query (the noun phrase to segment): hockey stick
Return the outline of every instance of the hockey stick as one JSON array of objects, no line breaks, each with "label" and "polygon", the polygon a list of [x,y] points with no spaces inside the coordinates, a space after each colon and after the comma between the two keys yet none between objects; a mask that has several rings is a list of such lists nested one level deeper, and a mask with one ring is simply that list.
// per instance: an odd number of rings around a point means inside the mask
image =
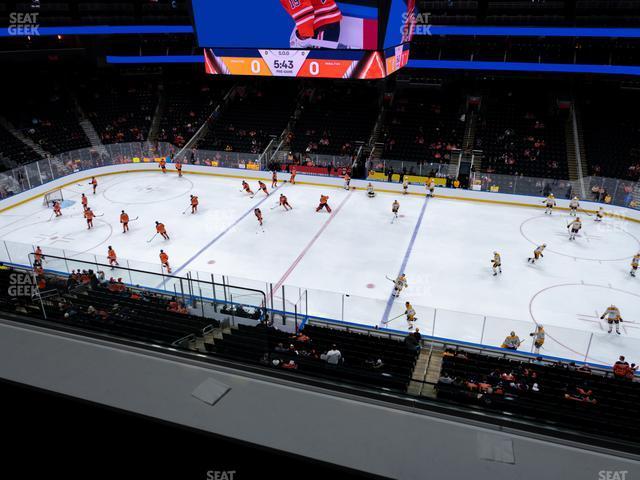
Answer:
[{"label": "hockey stick", "polygon": [[270,207],[270,210],[272,210],[276,208],[281,204],[278,203],[272,207]]},{"label": "hockey stick", "polygon": [[186,213],[190,206],[188,206],[182,213],[183,215],[186,214]]},{"label": "hockey stick", "polygon": [[156,237],[158,233],[156,232],[152,238],[147,241],[147,243],[149,243]]},{"label": "hockey stick", "polygon": [[129,222],[137,221],[139,218],[139,216],[135,217],[134,219],[130,219]]},{"label": "hockey stick", "polygon": [[590,217],[594,215],[590,213],[585,210],[581,209],[579,210],[581,211],[585,214]]},{"label": "hockey stick", "polygon": [[[387,324],[394,320],[399,318],[405,315],[405,313],[403,313],[399,315],[395,317],[394,317],[382,322],[382,323],[386,325]],[[414,319],[414,321],[416,320],[418,319]]]}]

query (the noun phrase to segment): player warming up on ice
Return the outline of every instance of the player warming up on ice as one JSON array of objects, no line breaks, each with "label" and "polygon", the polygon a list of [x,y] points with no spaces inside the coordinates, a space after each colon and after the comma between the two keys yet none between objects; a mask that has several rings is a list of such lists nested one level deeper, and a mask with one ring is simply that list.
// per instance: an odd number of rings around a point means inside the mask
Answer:
[{"label": "player warming up on ice", "polygon": [[640,252],[638,252],[632,259],[631,264],[631,268],[630,275],[634,277],[636,277],[636,273],[638,269],[640,262]]},{"label": "player warming up on ice", "polygon": [[345,173],[344,178],[343,176],[344,184],[344,188],[345,190],[349,190],[350,188],[350,184],[351,178],[348,173]]},{"label": "player warming up on ice", "polygon": [[81,203],[83,207],[83,208],[85,211],[88,207],[88,199],[85,195],[84,193],[82,194],[81,195]]},{"label": "player warming up on ice", "polygon": [[392,205],[392,212],[394,216],[392,220],[392,223],[398,218],[398,214],[400,206],[399,202],[396,200],[395,199]]},{"label": "player warming up on ice", "polygon": [[329,196],[324,195],[320,195],[320,202],[317,208],[316,207],[316,212],[318,212],[324,208],[330,213],[332,211],[328,203]]},{"label": "player warming up on ice", "polygon": [[166,268],[168,273],[171,273],[171,268],[169,262],[169,258],[167,254],[162,250],[160,250],[159,258],[160,258],[162,268]]},{"label": "player warming up on ice", "polygon": [[342,18],[342,14],[334,0],[280,0],[281,4],[291,17],[295,25],[290,38],[290,48],[338,48],[338,43],[340,36],[340,22]]},{"label": "player warming up on ice", "polygon": [[367,188],[367,196],[370,198],[374,198],[376,194],[375,193],[373,185],[370,183],[368,183]]},{"label": "player warming up on ice", "polygon": [[582,227],[582,223],[579,217],[578,217],[570,223],[567,227],[569,230],[569,240],[575,240],[576,237]]},{"label": "player warming up on ice", "polygon": [[166,160],[165,158],[161,158],[160,163],[159,161],[159,166],[161,169],[163,174],[166,173]]},{"label": "player warming up on ice", "polygon": [[408,326],[408,330],[413,330],[414,326],[414,322],[417,320],[416,315],[416,313],[413,307],[410,303],[411,302],[406,302],[405,305],[405,310],[404,314],[406,315],[406,319]]},{"label": "player warming up on ice", "polygon": [[545,204],[545,214],[547,214],[551,215],[554,207],[556,206],[556,203],[554,195],[552,193],[541,203]]},{"label": "player warming up on ice", "polygon": [[54,201],[53,206],[54,215],[57,217],[62,216],[61,210],[61,206],[59,202],[58,201]]},{"label": "player warming up on ice", "polygon": [[156,233],[161,235],[165,240],[170,240],[170,238],[168,234],[167,233],[165,225],[162,223],[157,221],[155,222],[156,228]]},{"label": "player warming up on ice", "polygon": [[180,161],[176,161],[175,163],[175,167],[178,174],[179,178],[182,177],[182,164]]},{"label": "player warming up on ice", "polygon": [[397,277],[395,281],[393,281],[394,285],[394,289],[392,294],[394,297],[398,297],[403,289],[408,287],[408,284],[406,279],[406,275],[403,273]]},{"label": "player warming up on ice", "polygon": [[435,182],[434,180],[430,180],[425,183],[425,185],[428,191],[427,196],[430,197],[434,197],[435,187]]},{"label": "player warming up on ice", "polygon": [[265,183],[261,181],[258,181],[259,186],[259,190],[262,190],[265,194],[267,196],[269,195],[269,191],[268,193],[267,187]]},{"label": "player warming up on ice", "polygon": [[247,182],[243,180],[242,183],[242,185],[243,191],[251,195],[252,198],[255,194],[254,193]]},{"label": "player warming up on ice", "polygon": [[93,219],[95,216],[94,212],[93,212],[88,206],[84,212],[84,216],[86,220],[88,228],[89,229],[93,228]]},{"label": "player warming up on ice", "polygon": [[546,244],[543,244],[539,246],[534,250],[534,256],[528,258],[528,262],[529,262],[533,264],[534,263],[542,257],[544,257],[543,253],[542,253],[546,247]]},{"label": "player warming up on ice", "polygon": [[190,195],[191,214],[192,213],[193,214],[197,213],[198,209],[199,201],[198,197],[194,195]]},{"label": "player warming up on ice", "polygon": [[289,183],[293,185],[295,185],[296,170],[293,166],[290,170],[290,176]]},{"label": "player warming up on ice", "polygon": [[[254,213],[258,221],[260,227],[262,228],[263,226],[263,219],[261,210],[259,208],[255,208],[254,211]],[[261,230],[264,232],[264,229]]]},{"label": "player warming up on ice", "polygon": [[403,195],[404,195],[408,194],[408,190],[409,182],[407,178],[404,178],[402,186],[403,190]]},{"label": "player warming up on ice", "polygon": [[600,207],[598,211],[596,213],[596,217],[594,220],[594,221],[599,222],[601,222],[605,214],[604,211],[603,207]]},{"label": "player warming up on ice", "polygon": [[534,351],[537,355],[541,347],[542,349],[545,339],[545,333],[544,329],[542,325],[537,325],[535,332],[530,333],[530,336],[533,337],[534,345],[535,350]]},{"label": "player warming up on ice", "polygon": [[111,267],[112,270],[115,269],[115,266],[119,266],[119,264],[117,261],[117,256],[115,251],[112,246],[108,246],[107,258]]},{"label": "player warming up on ice", "polygon": [[277,171],[275,170],[273,170],[272,175],[272,188],[276,188],[277,186],[278,180],[277,175]]},{"label": "player warming up on ice", "polygon": [[492,261],[491,259],[492,264],[493,276],[496,276],[499,272],[500,274],[502,273],[501,266],[501,258],[500,254],[496,251],[494,251],[493,254],[494,255]]},{"label": "player warming up on ice", "polygon": [[287,197],[283,194],[280,194],[279,201],[279,205],[283,207],[284,207],[285,211],[289,210],[293,209],[292,208],[288,202],[288,201]]},{"label": "player warming up on ice", "polygon": [[574,196],[571,200],[569,205],[570,211],[570,216],[575,216],[577,215],[577,211],[579,207],[579,200],[577,196]]},{"label": "player warming up on ice", "polygon": [[94,196],[96,193],[96,192],[98,184],[96,177],[92,177],[91,181],[89,183],[92,187]]},{"label": "player warming up on ice", "polygon": [[501,346],[501,348],[504,348],[513,350],[517,350],[520,346],[522,343],[519,338],[516,334],[514,330],[509,333],[511,334],[506,337]]},{"label": "player warming up on ice", "polygon": [[120,223],[122,224],[123,232],[121,233],[125,233],[129,231],[129,227],[128,225],[130,220],[128,214],[123,210],[122,209],[120,216]]},{"label": "player warming up on ice", "polygon": [[608,331],[609,335],[612,331],[613,325],[615,324],[616,333],[620,335],[619,327],[619,323],[623,321],[621,317],[619,309],[615,305],[611,304],[607,309],[600,318],[603,319],[606,317],[607,322],[609,326]]}]

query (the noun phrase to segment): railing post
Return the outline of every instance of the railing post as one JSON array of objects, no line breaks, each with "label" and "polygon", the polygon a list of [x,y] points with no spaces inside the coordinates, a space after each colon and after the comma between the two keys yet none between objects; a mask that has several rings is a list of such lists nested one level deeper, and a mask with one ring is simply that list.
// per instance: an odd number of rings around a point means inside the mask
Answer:
[{"label": "railing post", "polygon": [[487,318],[485,315],[483,318],[483,322],[481,334],[480,343],[482,344],[484,339],[484,335],[486,323]]},{"label": "railing post", "polygon": [[49,156],[47,159],[51,175],[52,180],[56,178],[55,177],[53,171],[51,162],[51,158]]},{"label": "railing post", "polygon": [[588,345],[585,353],[584,362],[585,363],[587,363],[588,356],[591,346],[594,334],[592,333],[590,334]]}]

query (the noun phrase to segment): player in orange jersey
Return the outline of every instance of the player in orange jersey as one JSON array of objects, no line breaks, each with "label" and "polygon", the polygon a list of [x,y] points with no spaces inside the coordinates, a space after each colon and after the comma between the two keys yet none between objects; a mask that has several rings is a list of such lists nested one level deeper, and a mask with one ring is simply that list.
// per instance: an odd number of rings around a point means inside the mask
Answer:
[{"label": "player in orange jersey", "polygon": [[277,186],[278,179],[277,176],[277,171],[275,170],[273,170],[272,175],[272,188],[278,187]]},{"label": "player in orange jersey", "polygon": [[161,158],[159,164],[160,167],[162,171],[162,173],[166,173],[166,160],[165,158]]},{"label": "player in orange jersey", "polygon": [[266,186],[263,182],[259,180],[258,182],[259,184],[259,189],[263,191],[268,197],[269,193]]},{"label": "player in orange jersey", "polygon": [[249,184],[245,181],[243,179],[242,184],[243,189],[247,194],[248,192],[251,196],[255,195],[253,191],[250,188]]},{"label": "player in orange jersey", "polygon": [[350,186],[350,182],[351,178],[348,173],[345,173],[344,178],[343,176],[344,182],[344,188],[345,190],[349,190]]},{"label": "player in orange jersey", "polygon": [[165,240],[169,240],[170,238],[167,233],[166,230],[165,225],[162,223],[157,221],[155,222],[156,226],[156,230]]},{"label": "player in orange jersey", "polygon": [[114,266],[119,266],[119,264],[117,261],[117,256],[115,251],[112,246],[108,246],[108,250],[107,257],[108,260],[112,270],[116,267]]},{"label": "player in orange jersey", "polygon": [[280,194],[279,204],[285,208],[285,211],[292,209],[292,208],[288,202],[288,201],[287,197],[283,194]]},{"label": "player in orange jersey", "polygon": [[53,207],[54,213],[56,217],[62,216],[60,202],[56,201],[54,201]]},{"label": "player in orange jersey", "polygon": [[178,159],[175,163],[175,167],[179,177],[182,177],[182,165],[180,161]]},{"label": "player in orange jersey", "polygon": [[330,214],[332,210],[328,204],[328,200],[329,196],[323,195],[321,195],[320,200],[320,202],[316,210],[316,212],[318,212],[324,208],[325,208]]},{"label": "player in orange jersey", "polygon": [[169,258],[167,254],[162,250],[160,250],[159,259],[160,257],[161,264],[163,268],[166,268],[168,273],[171,273],[171,268],[169,262]]},{"label": "player in orange jersey", "polygon": [[254,211],[254,213],[258,221],[260,226],[264,225],[263,224],[263,219],[261,211],[259,208],[255,208]]},{"label": "player in orange jersey", "polygon": [[120,222],[122,225],[123,229],[123,233],[125,233],[129,231],[129,226],[128,228],[129,221],[129,217],[127,213],[123,210],[122,209],[120,216]]},{"label": "player in orange jersey", "polygon": [[82,194],[81,195],[81,203],[83,207],[83,208],[85,211],[88,207],[88,200],[84,193]]},{"label": "player in orange jersey", "polygon": [[197,213],[198,206],[199,202],[198,197],[194,195],[191,195],[191,213],[193,214]]},{"label": "player in orange jersey", "polygon": [[95,216],[94,212],[93,212],[88,206],[84,212],[84,216],[86,220],[89,229],[93,228],[93,219]]},{"label": "player in orange jersey", "polygon": [[98,184],[96,177],[92,177],[92,178],[89,184],[92,185],[93,190],[93,194],[95,195]]},{"label": "player in orange jersey", "polygon": [[290,176],[289,183],[294,184],[295,184],[296,171],[295,167],[291,167],[290,172],[291,175]]}]

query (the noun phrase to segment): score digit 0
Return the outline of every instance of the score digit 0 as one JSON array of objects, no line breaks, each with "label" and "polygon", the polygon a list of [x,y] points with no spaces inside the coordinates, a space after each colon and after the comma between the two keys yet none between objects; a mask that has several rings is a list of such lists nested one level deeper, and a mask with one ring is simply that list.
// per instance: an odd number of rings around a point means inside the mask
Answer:
[{"label": "score digit 0", "polygon": [[259,74],[261,70],[261,66],[259,61],[257,60],[252,60],[250,66],[252,73],[257,74]]},{"label": "score digit 0", "polygon": [[320,71],[319,63],[315,61],[314,61],[309,64],[309,70],[311,75],[315,76],[319,75]]}]

